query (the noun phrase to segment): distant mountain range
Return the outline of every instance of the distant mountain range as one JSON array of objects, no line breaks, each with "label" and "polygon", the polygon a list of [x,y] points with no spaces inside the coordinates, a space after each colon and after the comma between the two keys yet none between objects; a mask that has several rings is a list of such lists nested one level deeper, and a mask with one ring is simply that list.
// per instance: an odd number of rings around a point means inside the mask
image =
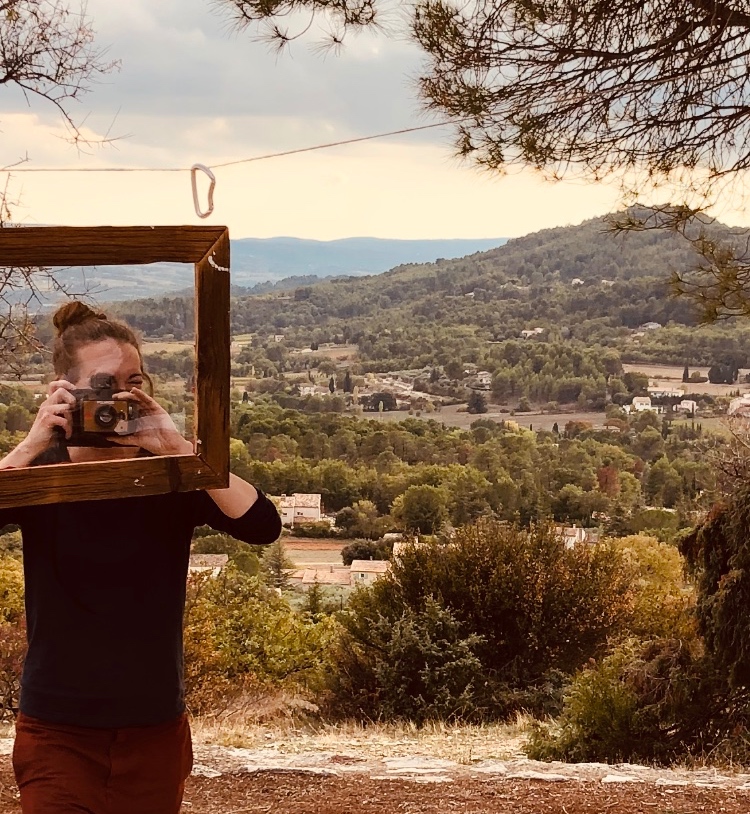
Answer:
[{"label": "distant mountain range", "polygon": [[[373,238],[351,238],[328,241],[305,240],[290,237],[264,239],[246,238],[231,241],[232,285],[243,288],[272,287],[286,278],[293,278],[288,287],[329,277],[352,276],[379,274],[400,265],[433,262],[440,258],[451,259],[485,251],[503,245],[507,239],[394,240]],[[158,263],[150,266],[128,266],[66,269],[58,272],[58,278],[71,291],[89,290],[100,302],[154,297],[179,293],[192,286],[192,267],[184,264]],[[57,299],[49,290],[49,300]]]},{"label": "distant mountain range", "polygon": [[357,276],[380,273],[403,264],[433,262],[440,258],[457,258],[495,248],[505,243],[507,239],[393,240],[370,238],[351,238],[329,241],[305,240],[287,237],[266,239],[249,238],[232,241],[233,264],[233,281],[238,285],[251,285],[268,280],[279,280],[285,277],[313,275],[318,277],[339,276]]},{"label": "distant mountain range", "polygon": [[[522,330],[540,326],[550,331],[566,327],[566,334],[594,336],[599,328],[611,338],[613,329],[651,322],[696,325],[698,315],[690,300],[671,297],[668,283],[671,272],[690,272],[699,261],[686,239],[668,230],[612,233],[612,215],[588,220],[578,225],[549,229],[504,242],[503,246],[465,257],[420,264],[402,265],[377,276],[322,281],[312,285],[301,282],[294,294],[278,291],[259,296],[237,296],[233,304],[233,328],[236,333],[314,332],[352,335],[361,330],[377,335],[401,325],[410,331],[452,325],[463,330],[473,326],[496,340],[519,335]],[[745,240],[742,231],[714,222],[709,228],[710,236],[721,241]]]}]

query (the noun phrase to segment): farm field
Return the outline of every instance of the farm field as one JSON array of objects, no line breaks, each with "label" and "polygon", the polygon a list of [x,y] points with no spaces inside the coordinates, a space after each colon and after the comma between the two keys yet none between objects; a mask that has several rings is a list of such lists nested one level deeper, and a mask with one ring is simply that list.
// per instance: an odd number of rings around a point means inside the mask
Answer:
[{"label": "farm field", "polygon": [[315,565],[342,565],[341,550],[351,541],[344,541],[336,539],[315,540],[300,538],[288,538],[282,538],[286,554],[298,568]]},{"label": "farm field", "polygon": [[321,346],[318,350],[314,351],[308,348],[290,351],[290,355],[302,355],[313,354],[318,357],[325,357],[330,359],[339,361],[350,360],[356,358],[358,351],[357,345],[332,345],[330,346]]},{"label": "farm field", "polygon": [[556,422],[561,430],[568,421],[588,421],[595,427],[603,426],[606,416],[604,412],[584,412],[524,413],[513,416],[508,412],[500,412],[491,406],[487,413],[476,415],[465,411],[466,405],[451,405],[442,407],[440,411],[431,413],[424,412],[418,417],[415,412],[413,416],[404,411],[393,411],[380,413],[372,412],[364,413],[359,417],[387,422],[396,422],[411,418],[417,418],[423,420],[433,420],[446,426],[468,429],[472,423],[478,419],[488,419],[499,423],[504,420],[517,422],[520,427],[528,429],[530,425],[535,430],[551,430]]},{"label": "farm field", "polygon": [[178,353],[187,349],[194,350],[194,343],[192,340],[170,341],[149,340],[145,339],[142,345],[142,350],[145,355],[164,352],[168,354]]},{"label": "farm field", "polygon": [[[741,382],[748,370],[740,370],[738,384],[713,384],[709,382],[701,383],[683,383],[682,378],[684,367],[664,365],[622,364],[625,372],[640,372],[646,374],[649,378],[649,384],[657,386],[666,385],[673,387],[680,387],[684,385],[690,393],[702,393],[715,396],[728,396],[734,393],[739,389],[741,393],[746,391],[750,392],[750,384]],[[690,372],[699,371],[703,376],[707,375],[708,366],[690,368]]]}]

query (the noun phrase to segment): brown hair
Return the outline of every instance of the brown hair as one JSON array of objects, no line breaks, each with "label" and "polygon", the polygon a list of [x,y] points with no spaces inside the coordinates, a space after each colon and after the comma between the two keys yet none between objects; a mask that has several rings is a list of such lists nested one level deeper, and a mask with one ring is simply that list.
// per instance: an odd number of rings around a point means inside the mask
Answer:
[{"label": "brown hair", "polygon": [[70,374],[76,367],[78,363],[77,353],[80,346],[109,339],[133,346],[137,350],[142,371],[150,389],[154,389],[151,380],[145,373],[143,359],[137,336],[129,326],[122,322],[111,319],[104,313],[96,311],[80,301],[70,301],[59,307],[53,317],[53,323],[58,333],[54,342],[52,358],[55,374],[61,377]]}]

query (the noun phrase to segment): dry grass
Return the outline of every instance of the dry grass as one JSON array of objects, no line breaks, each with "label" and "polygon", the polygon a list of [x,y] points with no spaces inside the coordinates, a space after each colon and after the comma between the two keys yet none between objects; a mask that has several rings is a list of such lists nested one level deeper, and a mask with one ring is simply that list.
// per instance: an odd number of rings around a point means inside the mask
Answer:
[{"label": "dry grass", "polygon": [[505,760],[522,757],[528,723],[528,719],[521,715],[512,723],[471,726],[438,722],[419,728],[411,724],[365,724],[355,721],[332,723],[317,721],[301,721],[293,714],[263,722],[235,716],[226,719],[196,718],[192,724],[195,741],[226,746],[252,749],[272,747],[282,753],[293,754],[316,752],[356,753],[365,759],[381,759],[387,757],[402,757],[424,754],[434,757],[455,760],[465,765],[484,760]]},{"label": "dry grass", "polygon": [[187,349],[194,349],[194,342],[191,340],[173,341],[143,340],[142,349],[144,354],[151,354],[163,352],[169,354],[181,352]]}]

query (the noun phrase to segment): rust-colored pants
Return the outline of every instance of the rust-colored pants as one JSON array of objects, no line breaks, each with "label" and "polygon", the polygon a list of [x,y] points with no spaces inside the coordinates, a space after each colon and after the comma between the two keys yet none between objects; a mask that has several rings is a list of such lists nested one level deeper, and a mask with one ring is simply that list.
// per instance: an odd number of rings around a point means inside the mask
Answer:
[{"label": "rust-colored pants", "polygon": [[179,814],[186,779],[192,767],[192,749],[189,723],[185,715],[167,723],[154,726],[113,729],[99,729],[48,723],[19,714],[16,724],[16,737],[13,754],[13,765],[20,792],[22,814]]}]

